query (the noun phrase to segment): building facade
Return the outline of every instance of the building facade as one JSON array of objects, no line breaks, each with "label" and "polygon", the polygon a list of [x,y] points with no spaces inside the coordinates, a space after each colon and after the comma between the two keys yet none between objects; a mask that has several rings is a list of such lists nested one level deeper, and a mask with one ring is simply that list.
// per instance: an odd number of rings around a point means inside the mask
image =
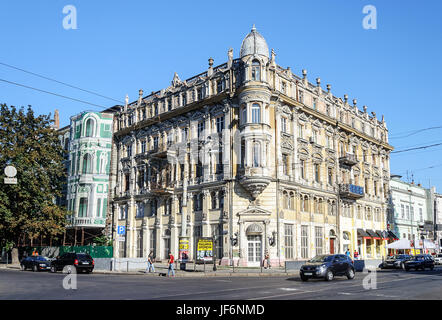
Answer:
[{"label": "building facade", "polygon": [[[208,70],[182,82],[176,73],[170,86],[144,97],[141,89],[138,100],[122,106],[115,119],[112,161],[111,195],[112,217],[108,227],[113,233],[115,257],[145,257],[152,250],[158,259],[165,259],[169,250],[176,255],[180,237],[189,239],[191,260],[195,253],[195,245],[197,237],[215,237],[216,257],[226,264],[232,261],[243,266],[259,265],[267,251],[275,264],[288,260],[304,260],[322,253],[334,253],[357,250],[365,258],[380,258],[384,253],[389,175],[389,154],[392,149],[388,142],[388,131],[384,119],[379,120],[374,112],[369,115],[366,107],[359,111],[356,100],[350,105],[346,94],[343,99],[333,96],[330,85],[323,91],[318,77],[315,84],[309,83],[305,69],[300,77],[276,64],[274,49],[270,53],[265,39],[253,27],[242,43],[239,58],[233,59],[233,49],[228,50],[227,62],[215,67],[210,58]],[[124,236],[117,236],[118,225],[127,227]]]},{"label": "building facade", "polygon": [[65,165],[67,173],[67,182],[62,201],[70,213],[67,217],[67,231],[62,244],[69,245],[80,245],[92,243],[94,238],[101,235],[105,225],[108,207],[110,165],[112,141],[113,119],[112,109],[105,112],[83,112],[70,118],[70,125],[59,130],[60,141],[66,151]]},{"label": "building facade", "polygon": [[401,176],[396,175],[392,175],[390,183],[391,192],[390,207],[390,225],[392,230],[400,239],[404,239],[416,241],[420,240],[423,233],[426,239],[434,240],[434,188],[428,189],[424,188],[420,184],[408,183],[401,180]]},{"label": "building facade", "polygon": [[435,193],[434,206],[434,233],[434,238],[439,250],[439,252],[441,252],[442,244],[442,195],[440,194]]}]

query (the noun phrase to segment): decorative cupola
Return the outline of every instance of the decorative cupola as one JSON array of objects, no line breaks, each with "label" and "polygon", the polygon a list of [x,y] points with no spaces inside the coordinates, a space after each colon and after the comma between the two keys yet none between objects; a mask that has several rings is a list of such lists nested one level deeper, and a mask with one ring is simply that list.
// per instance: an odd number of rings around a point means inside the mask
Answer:
[{"label": "decorative cupola", "polygon": [[256,30],[255,26],[254,24],[250,32],[244,39],[241,46],[240,53],[240,58],[250,55],[260,55],[265,57],[269,60],[269,50],[266,41],[262,35]]}]

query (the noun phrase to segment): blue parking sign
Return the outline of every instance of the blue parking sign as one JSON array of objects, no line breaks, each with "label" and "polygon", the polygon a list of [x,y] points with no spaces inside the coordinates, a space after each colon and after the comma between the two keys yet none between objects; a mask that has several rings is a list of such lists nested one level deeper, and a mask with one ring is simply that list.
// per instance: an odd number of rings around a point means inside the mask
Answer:
[{"label": "blue parking sign", "polygon": [[118,226],[117,230],[117,234],[120,235],[124,235],[125,233],[125,231],[126,227],[124,226]]}]

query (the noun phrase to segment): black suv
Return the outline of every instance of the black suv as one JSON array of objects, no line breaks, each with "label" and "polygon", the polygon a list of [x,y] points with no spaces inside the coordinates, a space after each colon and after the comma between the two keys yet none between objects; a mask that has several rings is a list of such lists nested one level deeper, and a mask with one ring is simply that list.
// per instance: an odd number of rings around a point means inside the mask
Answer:
[{"label": "black suv", "polygon": [[301,266],[300,272],[300,276],[302,281],[306,281],[310,278],[323,278],[327,281],[333,280],[334,276],[341,276],[345,275],[349,279],[353,279],[355,276],[355,271],[354,267],[353,262],[348,256],[341,254],[337,254],[333,255],[319,255],[310,260],[305,264]]},{"label": "black suv", "polygon": [[397,268],[404,269],[405,267],[405,262],[411,259],[413,257],[412,256],[405,254],[397,254],[399,255],[394,255],[387,258],[380,266],[381,269],[392,268]]},{"label": "black suv", "polygon": [[417,270],[421,269],[425,271],[425,268],[429,268],[431,270],[435,269],[434,268],[434,259],[429,255],[416,255],[410,260],[405,262],[405,270],[408,271],[413,268]]},{"label": "black suv", "polygon": [[56,258],[58,259],[52,261],[50,270],[53,274],[57,271],[64,270],[68,273],[72,272],[72,268],[75,267],[77,273],[83,271],[89,273],[93,271],[94,267],[94,261],[90,255],[85,253],[66,253]]}]

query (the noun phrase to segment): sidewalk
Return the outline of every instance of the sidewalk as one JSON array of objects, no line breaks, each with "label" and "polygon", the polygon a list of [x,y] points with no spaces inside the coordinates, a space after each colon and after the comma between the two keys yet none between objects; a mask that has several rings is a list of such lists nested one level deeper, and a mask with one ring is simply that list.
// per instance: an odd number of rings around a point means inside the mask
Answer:
[{"label": "sidewalk", "polygon": [[[196,266],[192,263],[186,263],[186,271],[180,270],[180,264],[176,264],[175,273],[175,277],[256,277],[299,276],[299,270],[290,270],[286,271],[283,267],[275,267],[270,269],[266,269],[258,267],[235,267],[234,269],[230,266],[216,266],[217,270],[213,272],[213,264],[206,264],[204,269],[204,264],[197,264]],[[155,272],[149,273],[145,273],[145,269],[132,270],[128,272],[123,270],[116,271],[100,270],[96,269],[92,272],[96,274],[119,275],[128,275],[157,276],[167,276],[168,268],[166,263],[155,263]],[[0,269],[14,269],[19,270],[21,265],[4,264],[0,264]]]}]

